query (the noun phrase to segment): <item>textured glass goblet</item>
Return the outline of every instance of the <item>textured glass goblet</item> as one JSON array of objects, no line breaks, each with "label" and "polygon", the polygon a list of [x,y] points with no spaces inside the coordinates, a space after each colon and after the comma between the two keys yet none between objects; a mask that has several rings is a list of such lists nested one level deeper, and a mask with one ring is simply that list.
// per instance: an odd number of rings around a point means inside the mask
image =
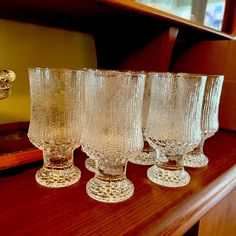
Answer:
[{"label": "textured glass goblet", "polygon": [[89,196],[94,199],[103,202],[121,202],[131,197],[134,191],[134,187],[132,182],[126,178],[126,167],[128,159],[133,156],[138,155],[141,151],[143,147],[142,122],[141,114],[145,79],[145,74],[139,73],[112,71],[89,71],[85,80],[85,104],[87,120],[83,133],[81,142],[83,150],[96,161],[96,167],[95,176],[87,184],[86,189]]},{"label": "textured glass goblet", "polygon": [[224,78],[224,76],[220,75],[208,75],[206,85],[203,102],[203,106],[201,123],[202,135],[202,140],[200,144],[193,150],[185,155],[184,156],[184,166],[197,168],[198,167],[205,167],[208,163],[208,159],[205,155],[203,151],[204,142],[208,138],[214,135],[218,130],[219,125],[218,118],[218,114],[221,94]]},{"label": "textured glass goblet", "polygon": [[128,160],[131,162],[136,164],[145,165],[151,165],[155,164],[157,157],[158,154],[159,156],[159,152],[155,152],[157,151],[152,147],[149,144],[146,140],[144,133],[146,127],[147,117],[149,109],[150,101],[151,86],[151,82],[152,80],[148,73],[146,75],[146,80],[145,85],[143,102],[142,115],[142,126],[144,142],[144,147],[141,153],[138,155]]},{"label": "textured glass goblet", "polygon": [[37,147],[43,151],[43,156],[44,162],[43,166],[36,174],[36,181],[40,184],[47,187],[63,187],[68,186],[76,182],[80,179],[80,171],[73,163],[73,150],[80,145],[81,117],[81,92],[80,87],[84,71],[64,69],[60,68],[59,69],[39,68],[33,68],[29,70],[30,87],[31,101],[31,115],[28,136],[31,142]]},{"label": "textured glass goblet", "polygon": [[180,73],[175,74],[171,73],[151,73],[152,79],[150,106],[145,133],[146,138],[150,145],[161,152],[160,158],[158,158],[156,164],[148,169],[147,174],[149,179],[153,182],[157,184],[169,187],[180,187],[189,183],[190,177],[188,173],[184,170],[183,163],[183,155],[199,145],[201,138],[201,125],[200,127],[201,118],[202,104],[206,80],[207,77]]},{"label": "textured glass goblet", "polygon": [[[95,173],[96,169],[96,158],[94,158],[91,156],[90,155],[87,159],[86,157],[85,164],[86,169],[90,171]],[[89,69],[88,75],[89,77],[89,74],[93,75],[93,72],[92,71],[102,72],[107,70],[97,69]],[[82,149],[83,151],[83,146]]]},{"label": "textured glass goblet", "polygon": [[87,159],[86,157],[85,164],[86,169],[92,172],[95,172],[96,170],[96,160],[92,159],[94,158],[88,157]]}]

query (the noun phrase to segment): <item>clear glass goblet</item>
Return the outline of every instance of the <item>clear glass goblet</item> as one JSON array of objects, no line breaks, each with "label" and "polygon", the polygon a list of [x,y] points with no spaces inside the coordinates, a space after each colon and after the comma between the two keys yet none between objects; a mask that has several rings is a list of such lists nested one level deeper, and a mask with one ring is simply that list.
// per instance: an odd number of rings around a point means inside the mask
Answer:
[{"label": "clear glass goblet", "polygon": [[142,115],[142,126],[144,142],[144,146],[142,152],[138,155],[129,160],[130,162],[141,165],[152,165],[156,163],[157,155],[159,155],[159,152],[155,152],[157,151],[151,146],[149,144],[146,140],[144,133],[146,127],[147,117],[149,109],[150,101],[151,86],[151,82],[152,80],[148,73],[146,75],[146,80],[145,85],[143,102]]},{"label": "clear glass goblet", "polygon": [[87,159],[86,157],[85,164],[86,169],[92,172],[95,172],[96,170],[96,160],[91,157],[88,157]]},{"label": "clear glass goblet", "polygon": [[[91,156],[90,156],[86,158],[85,163],[85,168],[90,171],[95,173],[96,169],[96,158],[94,158]],[[97,69],[89,69],[88,73],[90,73],[91,75],[92,71],[96,71],[100,72],[105,71],[107,70]],[[82,146],[82,150],[83,152],[83,148]],[[89,74],[88,75],[89,77]]]},{"label": "clear glass goblet", "polygon": [[129,198],[133,195],[134,189],[133,183],[126,178],[126,168],[128,159],[133,156],[138,155],[141,151],[143,147],[142,122],[141,114],[145,81],[145,74],[139,73],[112,71],[89,71],[85,80],[85,105],[87,120],[83,133],[81,143],[84,151],[95,160],[96,166],[95,176],[87,183],[86,190],[89,196],[94,199],[103,202],[120,202]]},{"label": "clear glass goblet", "polygon": [[199,145],[202,137],[200,128],[202,105],[203,98],[206,80],[206,76],[200,76],[181,73],[174,74],[172,73],[151,73],[152,82],[150,102],[150,106],[145,133],[146,138],[150,145],[161,152],[160,158],[158,158],[156,164],[148,169],[147,174],[149,179],[153,182],[160,185],[170,187],[179,187],[184,186],[190,182],[190,175],[184,170],[183,161],[183,155]]},{"label": "clear glass goblet", "polygon": [[208,75],[206,85],[203,102],[203,106],[201,123],[202,135],[202,140],[200,144],[193,150],[185,155],[184,156],[184,166],[196,168],[203,167],[208,164],[208,159],[203,152],[203,148],[205,140],[210,137],[214,135],[218,130],[219,125],[218,118],[218,114],[221,94],[224,78],[224,76],[220,75]]},{"label": "clear glass goblet", "polygon": [[36,174],[36,181],[40,184],[47,187],[55,187],[55,188],[68,186],[76,182],[80,179],[80,170],[74,166],[73,159],[73,152],[80,144],[80,138],[82,122],[81,121],[81,92],[80,87],[83,75],[83,71],[58,68],[30,68],[29,73],[31,101],[31,115],[28,136],[31,142],[37,147],[43,151],[43,158],[44,162],[43,166]]}]

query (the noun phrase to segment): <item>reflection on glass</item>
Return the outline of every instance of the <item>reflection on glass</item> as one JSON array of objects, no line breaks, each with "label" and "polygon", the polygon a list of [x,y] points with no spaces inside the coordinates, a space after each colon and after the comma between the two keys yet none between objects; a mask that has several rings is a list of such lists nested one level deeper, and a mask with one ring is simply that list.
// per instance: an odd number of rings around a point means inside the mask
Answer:
[{"label": "reflection on glass", "polygon": [[223,21],[225,6],[225,0],[217,1],[210,0],[212,1],[208,1],[206,7],[204,21],[204,25],[205,25],[218,30],[221,30]]},{"label": "reflection on glass", "polygon": [[161,10],[178,16],[186,19],[198,22],[214,29],[221,30],[224,15],[225,5],[225,0],[200,0],[202,1],[196,0],[135,0],[135,1],[152,7]]}]

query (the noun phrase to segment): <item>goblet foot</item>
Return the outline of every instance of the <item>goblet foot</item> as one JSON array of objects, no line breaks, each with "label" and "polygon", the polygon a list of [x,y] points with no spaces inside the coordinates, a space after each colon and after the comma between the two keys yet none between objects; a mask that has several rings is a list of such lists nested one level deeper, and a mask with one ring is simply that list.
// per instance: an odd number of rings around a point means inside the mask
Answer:
[{"label": "goblet foot", "polygon": [[140,165],[153,165],[155,164],[157,159],[156,154],[157,156],[156,151],[151,151],[153,152],[142,152],[137,156],[134,157],[129,160],[132,163]]},{"label": "goblet foot", "polygon": [[155,165],[151,167],[150,167],[147,172],[148,179],[157,184],[168,187],[180,187],[184,186],[188,184],[190,180],[190,175],[184,170],[180,170],[172,171],[163,169]]},{"label": "goblet foot", "polygon": [[129,180],[128,179],[124,179],[116,181],[107,181],[101,180],[97,178],[93,178],[87,183],[86,188],[87,194],[92,198],[98,201],[102,202],[111,203],[115,203],[124,201],[128,199],[133,195],[134,191],[134,187],[133,183]]},{"label": "goblet foot", "polygon": [[184,161],[184,166],[188,167],[197,168],[203,167],[207,166],[208,162],[208,158],[202,153],[203,154],[193,155],[184,155],[183,159]]},{"label": "goblet foot", "polygon": [[95,160],[91,159],[92,158],[87,158],[85,161],[85,165],[86,169],[87,169],[92,172],[95,172],[96,170],[96,165]]},{"label": "goblet foot", "polygon": [[53,188],[57,188],[69,186],[75,183],[80,180],[81,174],[81,173],[78,167],[73,166],[70,168],[61,170],[55,169],[49,169],[45,167],[43,167],[36,172],[35,178],[38,183],[43,186]]}]

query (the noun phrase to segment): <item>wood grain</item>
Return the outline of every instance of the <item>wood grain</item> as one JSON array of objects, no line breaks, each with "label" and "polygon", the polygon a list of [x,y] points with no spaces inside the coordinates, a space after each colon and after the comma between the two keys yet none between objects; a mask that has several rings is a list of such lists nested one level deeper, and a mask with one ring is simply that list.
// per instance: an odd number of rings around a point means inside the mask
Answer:
[{"label": "wood grain", "polygon": [[236,197],[236,189],[235,189],[212,209],[200,220],[198,236],[212,235],[217,236],[235,236],[236,232],[236,205],[235,201]]},{"label": "wood grain", "polygon": [[75,164],[81,169],[82,175],[81,180],[77,183],[67,188],[55,189],[44,188],[36,183],[34,177],[35,173],[41,165],[35,166],[35,164],[26,168],[21,167],[17,170],[0,171],[0,221],[1,235],[15,236],[40,235],[52,235],[56,236],[69,235],[180,235],[184,233],[204,215],[209,210],[215,205],[233,189],[236,187],[236,133],[232,132],[221,131],[213,137],[206,141],[205,152],[210,160],[208,167],[199,169],[187,169],[191,175],[191,182],[188,186],[174,189],[158,186],[150,182],[146,176],[146,171],[148,167],[135,165],[129,163],[127,171],[127,176],[135,185],[135,192],[132,198],[122,203],[116,204],[108,204],[97,202],[87,196],[85,189],[86,182],[94,175],[84,168],[84,161],[87,156],[77,150]]}]

